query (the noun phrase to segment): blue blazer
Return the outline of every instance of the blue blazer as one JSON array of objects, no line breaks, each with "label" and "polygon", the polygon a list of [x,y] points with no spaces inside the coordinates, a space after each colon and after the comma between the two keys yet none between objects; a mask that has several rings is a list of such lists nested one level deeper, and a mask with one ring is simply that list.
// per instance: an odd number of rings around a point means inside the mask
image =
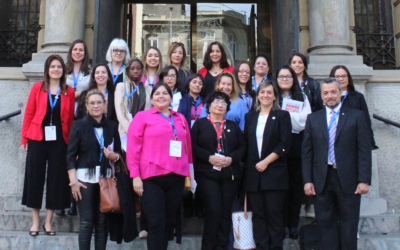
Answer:
[{"label": "blue blazer", "polygon": [[190,94],[187,93],[183,95],[178,108],[177,112],[183,114],[186,119],[188,124],[190,125],[191,123],[191,110],[192,106],[190,98],[191,98]]}]

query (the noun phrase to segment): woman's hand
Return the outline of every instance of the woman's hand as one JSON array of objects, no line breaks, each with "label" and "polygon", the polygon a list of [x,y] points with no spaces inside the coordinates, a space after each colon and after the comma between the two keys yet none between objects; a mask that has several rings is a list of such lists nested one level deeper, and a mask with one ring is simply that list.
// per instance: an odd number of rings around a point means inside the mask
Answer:
[{"label": "woman's hand", "polygon": [[140,197],[142,196],[144,191],[143,188],[143,183],[140,177],[134,177],[133,180],[133,186],[134,190],[139,196]]},{"label": "woman's hand", "polygon": [[225,160],[223,159],[226,157],[222,157],[217,155],[213,155],[209,157],[209,161],[213,166],[222,167],[223,167],[223,164]]},{"label": "woman's hand", "polygon": [[79,98],[81,94],[82,91],[75,91],[75,98]]},{"label": "woman's hand", "polygon": [[110,160],[115,161],[118,159],[118,155],[114,153],[110,146],[107,147],[109,148],[104,148],[103,151],[105,155],[106,158]]},{"label": "woman's hand", "polygon": [[255,167],[259,172],[264,172],[267,168],[269,163],[265,160],[258,162]]},{"label": "woman's hand", "polygon": [[72,193],[73,197],[76,201],[81,200],[82,200],[82,198],[80,190],[81,187],[85,189],[87,188],[87,187],[78,181],[72,185],[71,188]]},{"label": "woman's hand", "polygon": [[221,166],[222,168],[230,166],[232,162],[232,158],[230,157],[223,157],[222,160],[222,166]]},{"label": "woman's hand", "polygon": [[23,152],[27,152],[28,148],[28,144],[24,144],[20,146],[20,147]]}]

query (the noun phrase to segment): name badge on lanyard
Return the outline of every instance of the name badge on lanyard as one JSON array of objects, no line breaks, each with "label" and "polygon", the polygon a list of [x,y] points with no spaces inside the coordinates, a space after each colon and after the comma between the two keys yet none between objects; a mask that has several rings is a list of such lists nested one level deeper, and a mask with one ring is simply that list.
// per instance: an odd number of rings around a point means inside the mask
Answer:
[{"label": "name badge on lanyard", "polygon": [[217,142],[218,142],[217,146],[217,150],[218,154],[220,154],[222,150],[221,149],[221,144],[222,132],[224,124],[224,119],[222,119],[219,129],[217,127],[211,116],[208,116],[208,118],[214,127],[217,134]]},{"label": "name badge on lanyard", "polygon": [[[339,108],[338,112],[335,113],[334,117],[331,118],[333,119],[331,119],[329,124],[327,128],[328,132],[328,134],[330,130],[334,121],[336,120],[340,113],[341,108],[340,110]],[[341,105],[343,105],[343,103],[347,96],[347,92],[346,94],[341,102]]]},{"label": "name badge on lanyard", "polygon": [[48,141],[53,141],[57,140],[56,131],[56,126],[53,126],[52,124],[53,110],[57,102],[59,97],[59,93],[60,87],[58,87],[58,88],[54,101],[52,100],[51,95],[50,88],[48,89],[49,101],[51,109],[51,115],[50,122],[50,126],[45,126],[45,140]]},{"label": "name badge on lanyard", "polygon": [[124,65],[122,64],[119,69],[117,75],[114,75],[113,65],[111,61],[111,69],[113,81],[114,85],[115,85],[119,75],[121,72],[121,71],[124,67]]},{"label": "name badge on lanyard", "polygon": [[[255,92],[257,92],[258,85],[256,84],[255,80],[255,76],[253,76],[252,79]],[[268,78],[268,76],[267,74],[264,78],[259,84]]]},{"label": "name badge on lanyard", "polygon": [[150,83],[150,81],[149,77],[147,78],[148,80],[149,87],[150,86],[153,88],[154,87],[157,75],[157,73],[155,73],[154,78],[152,83]]},{"label": "name badge on lanyard", "polygon": [[79,78],[80,70],[76,76],[75,77],[75,73],[73,70],[73,75],[74,85],[74,89],[76,92],[77,85]]},{"label": "name badge on lanyard", "polygon": [[170,119],[166,116],[163,114],[159,112],[158,114],[159,114],[163,117],[171,124],[174,134],[175,140],[171,140],[170,143],[169,156],[174,157],[181,157],[182,155],[182,143],[181,141],[177,141],[177,132],[175,127],[173,117],[171,113]]},{"label": "name badge on lanyard", "polygon": [[94,128],[94,131],[97,138],[99,142],[100,148],[100,157],[99,161],[101,161],[103,154],[103,144],[104,146],[103,140],[103,138],[104,130],[100,137],[98,134],[96,128]]}]

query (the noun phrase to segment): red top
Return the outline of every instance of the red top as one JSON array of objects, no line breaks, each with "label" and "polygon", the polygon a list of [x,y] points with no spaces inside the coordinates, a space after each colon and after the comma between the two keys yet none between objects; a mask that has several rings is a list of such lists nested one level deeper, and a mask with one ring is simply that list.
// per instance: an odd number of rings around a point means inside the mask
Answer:
[{"label": "red top", "polygon": [[[47,104],[49,100],[48,93],[49,92],[41,90],[42,82],[36,82],[33,86],[30,92],[26,106],[22,128],[21,134],[22,136],[21,145],[27,144],[29,139],[39,141],[43,139],[43,130],[42,123],[47,111]],[[68,145],[68,138],[74,117],[75,98],[74,89],[70,87],[67,88],[67,93],[63,94],[62,92],[60,95],[61,104],[61,109],[60,111],[61,115],[62,129],[64,140]]]},{"label": "red top", "polygon": [[[204,68],[201,68],[198,72],[198,74],[202,75],[205,78],[207,74],[208,70],[207,69],[203,67]],[[234,67],[230,66],[227,68],[223,68],[223,70],[224,72],[228,72],[233,73]]]}]

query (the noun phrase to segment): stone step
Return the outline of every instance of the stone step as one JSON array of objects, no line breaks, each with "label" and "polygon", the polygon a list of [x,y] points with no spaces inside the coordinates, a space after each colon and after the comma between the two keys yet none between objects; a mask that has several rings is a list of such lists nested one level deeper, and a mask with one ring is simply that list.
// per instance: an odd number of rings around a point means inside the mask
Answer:
[{"label": "stone step", "polygon": [[381,234],[360,234],[360,238],[358,240],[358,245],[357,249],[360,250],[399,250],[400,248],[400,234],[396,233],[392,233],[394,234],[389,234],[385,235]]},{"label": "stone step", "polygon": [[383,234],[400,233],[400,215],[398,214],[385,214],[387,215],[382,215],[362,217],[360,218],[358,227],[359,229],[358,231],[363,234]]}]

